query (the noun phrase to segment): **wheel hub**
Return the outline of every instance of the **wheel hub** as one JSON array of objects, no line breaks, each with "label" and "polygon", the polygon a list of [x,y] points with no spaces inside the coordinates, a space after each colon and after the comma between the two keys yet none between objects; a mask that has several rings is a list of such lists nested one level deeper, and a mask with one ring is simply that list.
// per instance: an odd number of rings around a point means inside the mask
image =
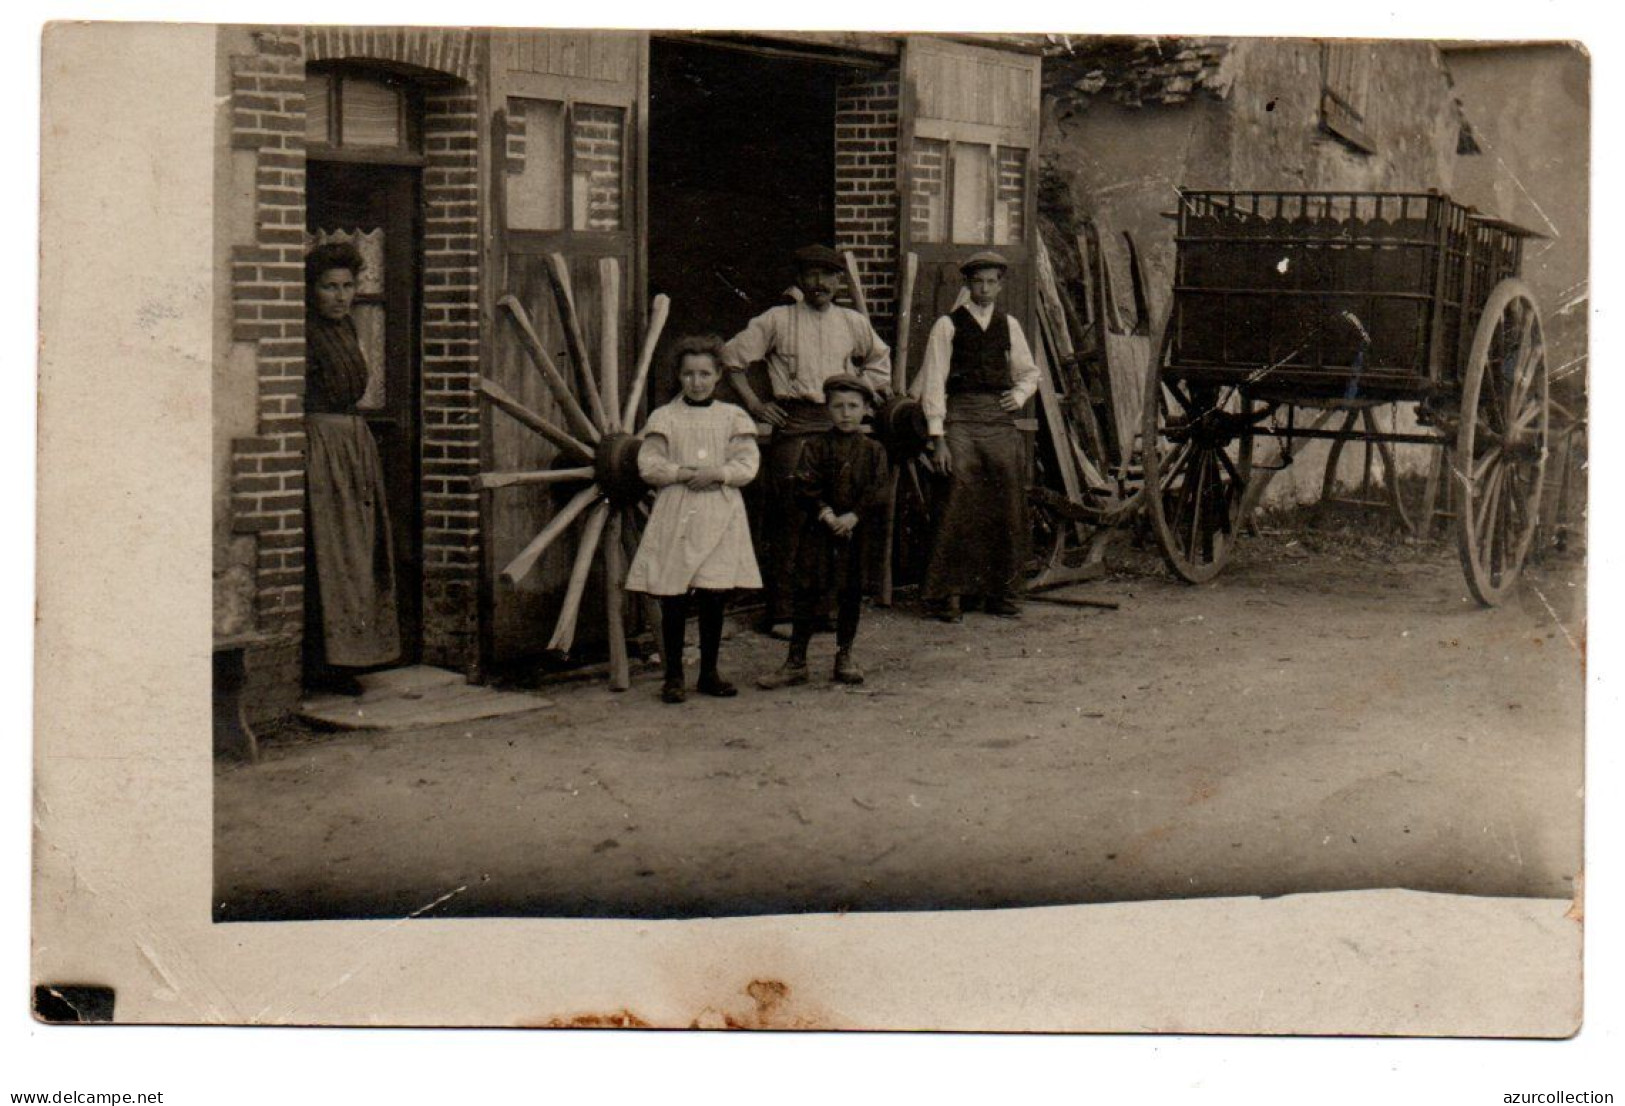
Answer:
[{"label": "wheel hub", "polygon": [[596,482],[613,505],[622,506],[634,503],[643,497],[648,489],[638,469],[638,455],[641,448],[641,439],[630,434],[617,432],[604,435],[595,450],[594,467]]}]

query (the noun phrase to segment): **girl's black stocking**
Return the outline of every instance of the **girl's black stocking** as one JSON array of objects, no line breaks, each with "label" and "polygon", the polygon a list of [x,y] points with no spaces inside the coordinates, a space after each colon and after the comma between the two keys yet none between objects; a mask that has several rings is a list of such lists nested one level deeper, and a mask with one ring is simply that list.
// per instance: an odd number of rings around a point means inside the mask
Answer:
[{"label": "girl's black stocking", "polygon": [[700,673],[702,677],[716,675],[722,630],[726,592],[718,590],[699,590],[694,593],[697,608],[700,648]]},{"label": "girl's black stocking", "polygon": [[683,653],[689,604],[687,595],[660,597],[662,627],[662,652],[664,657],[665,677],[668,681],[683,681]]}]

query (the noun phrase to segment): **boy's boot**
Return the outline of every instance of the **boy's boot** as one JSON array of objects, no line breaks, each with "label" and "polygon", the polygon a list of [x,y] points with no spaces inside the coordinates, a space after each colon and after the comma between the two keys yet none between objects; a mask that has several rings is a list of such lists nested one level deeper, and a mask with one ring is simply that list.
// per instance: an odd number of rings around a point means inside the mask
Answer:
[{"label": "boy's boot", "polygon": [[833,676],[834,682],[851,685],[856,685],[864,683],[864,673],[852,658],[850,646],[838,647],[835,659]]},{"label": "boy's boot", "polygon": [[807,653],[808,643],[801,641],[793,641],[790,646],[788,658],[776,672],[758,677],[756,683],[759,688],[766,690],[773,690],[785,687],[806,684],[809,678],[807,662]]}]

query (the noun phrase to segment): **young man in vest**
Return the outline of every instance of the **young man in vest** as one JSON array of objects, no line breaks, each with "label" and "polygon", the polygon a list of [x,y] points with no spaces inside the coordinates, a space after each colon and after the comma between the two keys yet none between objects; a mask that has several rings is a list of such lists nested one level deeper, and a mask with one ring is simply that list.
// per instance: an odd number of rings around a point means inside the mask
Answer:
[{"label": "young man in vest", "polygon": [[993,251],[973,254],[961,267],[970,300],[936,321],[930,333],[917,385],[931,440],[931,464],[946,485],[923,589],[927,615],[949,622],[961,621],[960,599],[979,595],[988,614],[1018,618],[1024,554],[1028,540],[1026,447],[1014,418],[1038,388],[1038,369],[1019,323],[999,309],[996,303],[1009,262]]},{"label": "young man in vest", "polygon": [[[764,461],[767,513],[762,533],[767,607],[762,630],[792,620],[796,550],[801,530],[793,484],[804,445],[832,427],[823,394],[824,382],[835,375],[858,374],[878,395],[890,391],[890,349],[860,312],[833,304],[846,270],[840,254],[828,247],[814,244],[794,253],[801,302],[767,309],[724,346],[723,359],[735,389],[752,417],[775,428]],[[744,370],[755,361],[766,361],[772,393],[767,402],[759,400],[744,379]]]}]

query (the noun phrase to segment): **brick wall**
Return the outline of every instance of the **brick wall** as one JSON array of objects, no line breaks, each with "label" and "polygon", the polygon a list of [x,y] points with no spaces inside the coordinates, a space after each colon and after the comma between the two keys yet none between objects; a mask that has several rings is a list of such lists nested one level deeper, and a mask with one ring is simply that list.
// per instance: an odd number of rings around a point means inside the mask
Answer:
[{"label": "brick wall", "polygon": [[253,723],[274,722],[298,707],[304,610],[304,446],[302,399],[304,385],[305,61],[368,58],[402,62],[460,77],[461,85],[432,89],[424,99],[422,348],[422,470],[424,661],[470,671],[477,663],[479,516],[473,478],[478,468],[478,265],[479,217],[477,105],[472,88],[473,32],[326,28],[264,28],[250,32],[253,50],[229,56],[232,148],[253,153],[255,183],[252,234],[231,249],[232,341],[253,344],[257,394],[255,434],[231,440],[230,529],[255,540],[253,642],[245,649],[243,696]]},{"label": "brick wall", "polygon": [[516,176],[524,174],[527,145],[527,120],[522,105],[522,101],[510,99],[504,115],[504,128],[505,142],[503,168],[504,174]]},{"label": "brick wall", "polygon": [[251,719],[262,722],[290,712],[297,703],[299,650],[303,618],[304,532],[304,441],[302,411],[304,360],[303,235],[305,204],[303,49],[299,30],[267,27],[252,34],[253,51],[229,57],[232,148],[254,153],[253,238],[231,249],[232,340],[253,344],[258,393],[255,434],[231,442],[231,529],[254,537],[254,627],[262,642],[249,650],[246,695]]},{"label": "brick wall", "polygon": [[895,331],[898,217],[897,164],[899,132],[900,81],[896,69],[878,74],[861,74],[844,84],[838,93],[836,114],[836,196],[835,225],[836,249],[852,251],[857,260],[871,316],[881,335],[891,340]]},{"label": "brick wall", "polygon": [[478,112],[473,91],[466,86],[429,95],[425,100],[424,253],[422,336],[422,454],[424,662],[472,672],[478,661],[479,501],[473,480],[479,469],[480,409],[477,390],[479,370],[479,257]]},{"label": "brick wall", "polygon": [[1026,188],[1028,155],[1026,151],[1002,146],[998,152],[997,164],[996,219],[995,241],[1017,243],[1023,242],[1024,227],[1023,218]]},{"label": "brick wall", "polygon": [[909,199],[910,234],[915,241],[944,241],[948,234],[944,223],[946,215],[947,143],[917,138],[912,149],[912,188]]},{"label": "brick wall", "polygon": [[574,213],[577,229],[614,231],[622,228],[622,164],[624,157],[624,111],[620,108],[580,104],[574,108],[573,131],[573,163],[575,174],[586,173],[588,178],[587,211]]}]

